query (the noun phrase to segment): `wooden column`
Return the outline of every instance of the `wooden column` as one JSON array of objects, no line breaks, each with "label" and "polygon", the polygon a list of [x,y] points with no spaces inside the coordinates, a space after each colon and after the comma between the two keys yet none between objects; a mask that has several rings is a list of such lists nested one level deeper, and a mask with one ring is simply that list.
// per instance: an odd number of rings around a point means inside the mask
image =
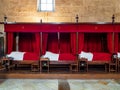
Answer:
[{"label": "wooden column", "polygon": [[19,33],[17,33],[16,36],[16,51],[19,51]]},{"label": "wooden column", "polygon": [[78,61],[78,47],[79,49],[78,44],[78,38],[79,32],[76,32],[76,57]]}]

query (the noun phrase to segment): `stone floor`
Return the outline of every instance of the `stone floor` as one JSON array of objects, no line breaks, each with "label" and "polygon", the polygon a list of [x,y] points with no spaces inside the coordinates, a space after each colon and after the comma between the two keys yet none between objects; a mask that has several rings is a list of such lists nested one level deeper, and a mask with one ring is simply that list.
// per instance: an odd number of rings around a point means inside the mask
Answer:
[{"label": "stone floor", "polygon": [[80,80],[74,79],[63,80],[59,79],[61,80],[55,79],[0,79],[0,90],[120,90],[120,80],[108,79],[105,80],[101,79],[87,79],[89,80],[81,79],[82,80],[78,79]]}]

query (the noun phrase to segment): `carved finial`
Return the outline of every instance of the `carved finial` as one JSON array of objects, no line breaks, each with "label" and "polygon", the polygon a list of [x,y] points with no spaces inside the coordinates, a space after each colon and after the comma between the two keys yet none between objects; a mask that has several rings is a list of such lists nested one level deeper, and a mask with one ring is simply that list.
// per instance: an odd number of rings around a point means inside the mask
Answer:
[{"label": "carved finial", "polygon": [[42,23],[42,19],[40,19],[40,23]]},{"label": "carved finial", "polygon": [[76,23],[78,23],[78,18],[79,20],[78,13],[75,18],[76,19]]},{"label": "carved finial", "polygon": [[112,23],[116,22],[115,21],[115,17],[113,13],[112,19]]},{"label": "carved finial", "polygon": [[7,16],[5,14],[4,19],[4,23],[7,23]]}]

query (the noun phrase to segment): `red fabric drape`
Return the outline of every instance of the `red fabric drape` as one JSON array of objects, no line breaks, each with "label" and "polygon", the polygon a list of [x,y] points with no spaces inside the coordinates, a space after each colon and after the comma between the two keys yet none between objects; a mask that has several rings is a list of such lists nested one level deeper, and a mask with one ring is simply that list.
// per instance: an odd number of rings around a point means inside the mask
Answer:
[{"label": "red fabric drape", "polygon": [[35,46],[36,48],[35,43],[35,34],[33,33],[19,33],[19,51],[26,52],[35,52]]},{"label": "red fabric drape", "polygon": [[70,53],[71,52],[70,45],[70,33],[60,33],[60,53]]},{"label": "red fabric drape", "polygon": [[118,46],[119,42],[119,34],[118,33],[114,33],[114,51],[115,53],[118,52],[118,48],[119,44]]},{"label": "red fabric drape", "polygon": [[102,52],[106,51],[105,47],[106,49],[106,41],[105,37],[106,39],[105,35],[107,34],[99,33],[85,33],[84,38],[84,46],[83,50],[89,52]]},{"label": "red fabric drape", "polygon": [[36,40],[35,47],[35,51],[38,56],[40,56],[40,52],[41,42],[41,38],[40,33],[35,33],[35,42]]},{"label": "red fabric drape", "polygon": [[47,45],[48,33],[42,33],[42,55],[44,55],[46,51],[47,47]]},{"label": "red fabric drape", "polygon": [[7,32],[7,54],[10,54],[13,50],[13,33],[9,32],[8,34]]},{"label": "red fabric drape", "polygon": [[77,34],[75,33],[71,33],[71,50],[73,55],[76,55],[77,53],[77,45],[76,47],[77,44],[77,40],[76,42],[77,36]]},{"label": "red fabric drape", "polygon": [[118,52],[120,52],[120,33],[118,33]]},{"label": "red fabric drape", "polygon": [[107,43],[108,51],[111,53],[113,53],[113,34],[111,33],[107,33]]},{"label": "red fabric drape", "polygon": [[84,43],[84,33],[78,33],[78,54],[81,53],[82,49],[83,51]]},{"label": "red fabric drape", "polygon": [[49,32],[48,37],[47,50],[52,52],[55,53],[59,53],[59,47],[58,34],[56,33],[50,33]]}]

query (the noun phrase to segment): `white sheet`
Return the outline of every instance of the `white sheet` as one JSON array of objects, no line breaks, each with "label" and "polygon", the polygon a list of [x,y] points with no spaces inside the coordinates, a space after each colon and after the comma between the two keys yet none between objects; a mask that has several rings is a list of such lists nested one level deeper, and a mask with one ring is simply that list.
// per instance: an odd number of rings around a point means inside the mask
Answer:
[{"label": "white sheet", "polygon": [[92,61],[93,57],[93,54],[90,52],[86,52],[82,51],[79,55],[80,58],[87,58],[89,60],[87,61]]},{"label": "white sheet", "polygon": [[120,58],[120,52],[117,53],[118,58]]},{"label": "white sheet", "polygon": [[12,52],[6,56],[8,57],[12,57],[14,59],[12,60],[17,60],[22,61],[24,56],[25,52]]},{"label": "white sheet", "polygon": [[49,51],[46,51],[46,54],[41,57],[44,58],[48,58],[52,61],[58,61],[59,55],[60,54],[53,53]]}]

